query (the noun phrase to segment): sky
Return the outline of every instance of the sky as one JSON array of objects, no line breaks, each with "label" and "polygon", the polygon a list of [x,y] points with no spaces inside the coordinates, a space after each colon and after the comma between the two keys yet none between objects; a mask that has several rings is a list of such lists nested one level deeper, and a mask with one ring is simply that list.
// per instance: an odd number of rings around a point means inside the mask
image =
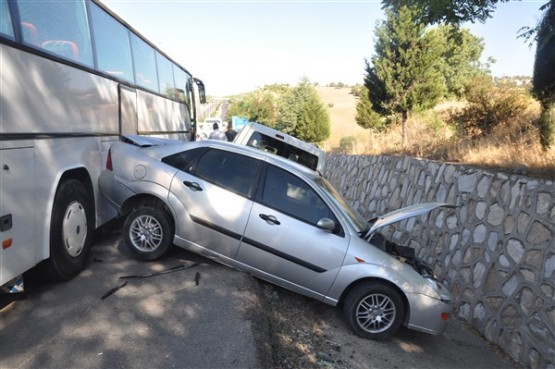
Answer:
[{"label": "sky", "polygon": [[[234,0],[102,0],[107,6],[173,59],[206,84],[207,95],[224,96],[252,91],[257,88],[276,83],[295,85],[304,77],[321,85],[340,82],[350,85],[363,84],[365,61],[373,56],[376,22],[386,19],[380,1],[281,0],[238,1]],[[491,69],[494,76],[532,75],[535,49],[517,35],[520,28],[526,26],[536,26],[540,18],[539,8],[546,0],[500,3],[487,23],[466,24],[473,34],[484,39],[485,48],[482,56],[483,62],[490,56],[496,60]]]}]

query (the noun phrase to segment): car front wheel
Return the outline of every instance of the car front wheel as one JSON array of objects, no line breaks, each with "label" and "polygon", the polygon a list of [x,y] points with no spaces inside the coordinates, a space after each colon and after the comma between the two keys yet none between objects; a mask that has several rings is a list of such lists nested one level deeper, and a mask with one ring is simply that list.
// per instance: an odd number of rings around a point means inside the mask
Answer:
[{"label": "car front wheel", "polygon": [[125,221],[123,231],[124,244],[141,260],[154,260],[160,258],[168,251],[172,244],[173,236],[173,232],[169,218],[165,211],[161,209],[148,207],[142,207],[135,210],[129,215]]},{"label": "car front wheel", "polygon": [[377,340],[387,339],[394,335],[401,325],[404,318],[405,310],[402,298],[396,290],[386,284],[369,282],[355,287],[348,295],[344,303],[344,313],[347,321],[356,334],[365,338]]}]

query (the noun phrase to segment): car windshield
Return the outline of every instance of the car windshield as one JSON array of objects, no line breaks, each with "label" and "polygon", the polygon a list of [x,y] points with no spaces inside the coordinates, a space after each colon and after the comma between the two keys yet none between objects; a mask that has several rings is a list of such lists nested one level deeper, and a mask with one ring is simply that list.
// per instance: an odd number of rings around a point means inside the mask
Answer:
[{"label": "car windshield", "polygon": [[363,234],[368,230],[369,226],[365,219],[343,199],[343,198],[330,183],[321,177],[315,177],[313,182],[319,186],[322,190],[326,192],[335,204],[342,209],[345,215],[348,216],[357,228],[359,234]]}]

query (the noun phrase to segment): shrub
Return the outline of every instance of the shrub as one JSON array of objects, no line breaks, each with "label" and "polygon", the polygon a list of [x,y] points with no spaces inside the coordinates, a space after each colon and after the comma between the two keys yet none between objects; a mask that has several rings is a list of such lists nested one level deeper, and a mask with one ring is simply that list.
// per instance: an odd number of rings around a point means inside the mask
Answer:
[{"label": "shrub", "polygon": [[351,153],[354,151],[354,147],[356,143],[356,138],[352,136],[345,136],[347,137],[343,137],[340,139],[339,148],[339,152],[344,153],[346,154]]},{"label": "shrub", "polygon": [[521,90],[516,88],[512,85],[504,84],[495,85],[492,79],[487,76],[482,76],[474,79],[469,85],[466,91],[467,106],[463,109],[454,113],[450,120],[461,128],[467,136],[474,138],[491,134],[494,129],[501,124],[509,122],[525,112],[528,105],[528,98]]}]

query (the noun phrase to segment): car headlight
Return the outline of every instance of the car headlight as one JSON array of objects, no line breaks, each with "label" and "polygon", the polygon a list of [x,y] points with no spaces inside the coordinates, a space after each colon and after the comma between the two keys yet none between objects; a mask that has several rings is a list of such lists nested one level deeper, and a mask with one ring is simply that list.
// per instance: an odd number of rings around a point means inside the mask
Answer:
[{"label": "car headlight", "polygon": [[452,299],[451,300],[451,295],[448,289],[442,284],[436,280],[432,278],[425,278],[426,281],[429,286],[438,294],[441,301],[446,303],[450,303]]}]

